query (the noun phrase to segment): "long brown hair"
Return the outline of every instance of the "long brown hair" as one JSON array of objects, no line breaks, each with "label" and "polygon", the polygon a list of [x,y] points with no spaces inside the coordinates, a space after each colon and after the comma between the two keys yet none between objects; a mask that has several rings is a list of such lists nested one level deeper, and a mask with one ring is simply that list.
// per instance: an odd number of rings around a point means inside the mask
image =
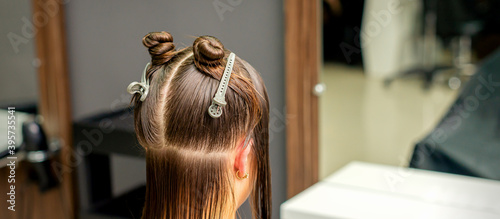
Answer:
[{"label": "long brown hair", "polygon": [[150,81],[149,93],[144,101],[139,100],[140,94],[133,95],[135,128],[139,142],[145,149],[146,156],[147,180],[146,199],[142,218],[227,218],[235,213],[237,206],[233,190],[234,173],[230,165],[230,154],[242,137],[253,139],[251,156],[252,166],[249,170],[253,186],[252,197],[253,218],[271,218],[271,184],[269,160],[269,103],[266,88],[258,72],[243,59],[236,57],[225,98],[227,103],[220,118],[211,118],[207,111],[218,86],[230,53],[217,38],[210,36],[201,36],[194,41],[193,46],[177,51],[173,42],[173,38],[168,32],[152,32],[143,37],[143,44],[147,47],[152,59],[146,76]]}]

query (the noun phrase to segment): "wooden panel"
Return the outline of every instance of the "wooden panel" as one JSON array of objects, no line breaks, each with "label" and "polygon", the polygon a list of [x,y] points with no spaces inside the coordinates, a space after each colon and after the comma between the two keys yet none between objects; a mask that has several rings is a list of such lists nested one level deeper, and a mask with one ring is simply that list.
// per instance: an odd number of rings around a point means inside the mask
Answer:
[{"label": "wooden panel", "polygon": [[287,122],[287,166],[288,180],[287,191],[288,197],[292,197],[318,181],[318,98],[312,93],[314,85],[318,82],[319,62],[320,64],[319,54],[320,50],[319,46],[320,36],[319,22],[320,8],[319,1],[286,0],[285,5],[285,58],[286,92],[287,113],[290,119]]},{"label": "wooden panel", "polygon": [[[56,137],[61,140],[62,145],[62,149],[60,154],[56,161],[55,169],[60,180],[60,186],[55,190],[59,190],[62,195],[58,196],[65,205],[53,210],[65,212],[66,218],[75,218],[76,214],[75,208],[77,203],[76,199],[75,161],[71,160],[73,152],[72,141],[72,124],[68,75],[66,44],[66,37],[64,25],[65,18],[63,1],[49,0],[33,0],[33,22],[36,29],[36,50],[40,65],[38,69],[39,89],[40,94],[39,105],[39,111],[43,118],[43,126],[49,137]],[[43,206],[48,204],[45,197],[49,195],[43,192],[34,204]],[[40,218],[57,218],[47,215],[41,215]],[[44,211],[40,211],[41,214],[45,213],[50,214],[50,212]]]}]

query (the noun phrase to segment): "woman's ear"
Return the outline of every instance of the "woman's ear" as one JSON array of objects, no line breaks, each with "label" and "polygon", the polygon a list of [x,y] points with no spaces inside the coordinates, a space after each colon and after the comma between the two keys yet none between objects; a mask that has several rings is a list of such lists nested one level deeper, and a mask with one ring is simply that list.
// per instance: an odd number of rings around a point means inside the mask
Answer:
[{"label": "woman's ear", "polygon": [[237,177],[242,178],[246,178],[244,177],[248,174],[250,162],[249,164],[249,156],[251,149],[253,146],[253,138],[250,138],[245,146],[245,139],[242,140],[242,141],[237,148],[236,153],[234,165],[235,170],[235,174],[239,174],[238,175]]}]

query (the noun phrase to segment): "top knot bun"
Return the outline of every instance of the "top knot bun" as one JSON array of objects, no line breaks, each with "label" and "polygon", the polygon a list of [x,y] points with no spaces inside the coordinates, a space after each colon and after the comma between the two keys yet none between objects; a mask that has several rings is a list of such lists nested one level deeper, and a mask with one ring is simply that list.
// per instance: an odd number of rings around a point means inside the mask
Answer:
[{"label": "top knot bun", "polygon": [[225,56],[225,50],[223,45],[217,38],[210,36],[200,36],[194,41],[193,46],[193,52],[194,56],[195,64],[200,70],[207,70],[208,67],[214,67],[221,66],[223,59]]},{"label": "top knot bun", "polygon": [[173,38],[171,34],[167,32],[163,31],[161,32],[152,32],[143,37],[142,41],[144,46],[148,47],[148,50],[151,56],[152,60],[152,65],[161,65],[167,62],[172,58],[175,53],[175,46],[173,43]]}]

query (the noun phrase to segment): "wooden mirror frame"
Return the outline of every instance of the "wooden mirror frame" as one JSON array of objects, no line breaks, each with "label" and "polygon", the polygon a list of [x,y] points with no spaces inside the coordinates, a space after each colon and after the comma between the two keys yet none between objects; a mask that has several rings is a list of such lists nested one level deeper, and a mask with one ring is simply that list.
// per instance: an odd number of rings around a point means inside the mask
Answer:
[{"label": "wooden mirror frame", "polygon": [[318,131],[319,126],[318,121],[318,97],[313,94],[313,88],[318,83],[320,66],[320,50],[321,40],[320,35],[321,31],[320,26],[320,22],[321,8],[320,1],[285,0],[285,57],[286,97],[287,113],[290,119],[287,122],[286,131],[287,169],[287,195],[289,199],[318,181],[318,146],[319,142]]}]

